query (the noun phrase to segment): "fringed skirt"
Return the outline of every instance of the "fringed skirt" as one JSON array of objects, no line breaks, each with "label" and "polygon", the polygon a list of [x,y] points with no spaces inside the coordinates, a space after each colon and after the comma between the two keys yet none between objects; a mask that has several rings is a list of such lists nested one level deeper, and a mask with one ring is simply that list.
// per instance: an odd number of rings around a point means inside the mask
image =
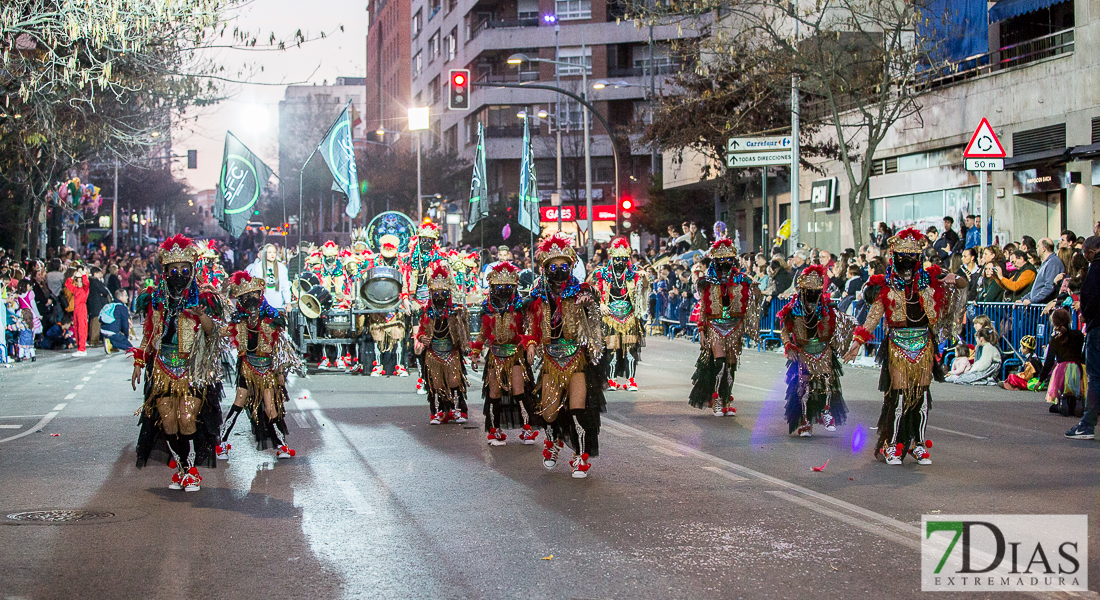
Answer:
[{"label": "fringed skirt", "polygon": [[[279,443],[273,429],[281,418],[285,418],[285,404],[288,399],[288,393],[284,384],[279,383],[279,377],[273,366],[273,360],[269,358],[247,355],[240,358],[237,365],[238,375],[236,384],[238,389],[248,389],[248,398],[244,408],[248,413],[258,450],[265,450],[269,447],[277,447]],[[276,414],[273,419],[268,416],[264,403],[264,393],[267,389],[272,391]]]},{"label": "fringed skirt", "polygon": [[705,348],[701,351],[692,379],[692,388],[689,393],[689,405],[695,408],[702,409],[711,407],[715,393],[721,399],[729,399],[732,395],[732,387],[738,362],[736,355],[728,355],[724,360],[716,360],[709,348]]},{"label": "fringed skirt", "polygon": [[1057,404],[1059,396],[1071,396],[1078,399],[1085,399],[1088,382],[1084,365],[1073,362],[1060,362],[1054,367],[1046,394],[1047,403]]},{"label": "fringed skirt", "polygon": [[[606,411],[606,402],[603,391],[600,367],[586,360],[587,351],[580,349],[564,366],[561,360],[554,358],[548,353],[543,363],[541,383],[542,393],[537,414],[547,421],[548,438],[562,441],[577,454],[586,453],[591,457],[599,456],[599,434],[601,421],[600,414]],[[569,409],[568,382],[575,373],[584,373],[586,390],[585,407],[576,411]]]},{"label": "fringed skirt", "polygon": [[424,350],[426,372],[425,379],[431,390],[437,394],[447,396],[449,392],[448,381],[455,379],[459,380],[459,389],[465,392],[466,386],[464,374],[464,366],[460,352],[449,344],[436,344],[441,340],[436,340]]},{"label": "fringed skirt", "polygon": [[139,435],[136,447],[137,458],[136,466],[142,469],[150,460],[167,464],[172,458],[167,446],[167,439],[162,428],[162,419],[158,405],[168,404],[175,413],[181,409],[195,413],[196,433],[193,438],[196,452],[195,465],[216,468],[215,446],[220,443],[219,431],[222,423],[221,403],[223,391],[220,380],[204,386],[191,386],[185,369],[167,371],[159,356],[148,363],[145,370],[144,404],[139,413]]},{"label": "fringed skirt", "polygon": [[841,364],[835,353],[830,352],[831,358],[824,358],[829,362],[826,366],[828,372],[824,374],[813,374],[802,361],[792,360],[788,362],[786,378],[787,388],[786,397],[785,416],[789,426],[789,433],[795,432],[803,423],[812,424],[828,410],[835,420],[836,425],[844,425],[848,411],[842,393],[840,379],[843,373]]},{"label": "fringed skirt", "polygon": [[[543,427],[544,421],[535,413],[534,394],[534,379],[530,368],[523,357],[523,349],[514,345],[492,345],[487,356],[484,374],[483,397],[484,402],[483,413],[486,418],[486,432],[490,427],[490,407],[498,414],[501,428],[510,429],[521,428],[525,422],[535,428]],[[524,389],[516,391],[511,389],[511,374],[513,366],[522,366],[524,373]],[[490,377],[496,381],[501,392],[501,398],[491,401],[489,393],[490,389]]]},{"label": "fringed skirt", "polygon": [[880,346],[878,358],[882,365],[878,389],[885,394],[879,421],[879,436],[876,452],[893,443],[903,443],[907,449],[916,443],[924,442],[928,417],[931,407],[930,381],[944,382],[941,364],[934,357],[935,340],[929,328],[891,329],[887,338]]}]

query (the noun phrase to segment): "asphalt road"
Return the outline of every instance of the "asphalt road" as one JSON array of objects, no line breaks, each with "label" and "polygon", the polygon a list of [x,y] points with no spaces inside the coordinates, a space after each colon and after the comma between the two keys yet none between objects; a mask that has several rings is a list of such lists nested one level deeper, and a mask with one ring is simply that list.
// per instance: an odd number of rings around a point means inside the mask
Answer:
[{"label": "asphalt road", "polygon": [[[164,466],[133,467],[140,395],[129,388],[130,361],[91,352],[84,360],[44,352],[37,363],[0,371],[0,598],[221,598],[580,598],[910,598],[920,596],[920,519],[926,513],[1061,513],[1090,515],[1090,588],[1100,590],[1100,443],[1063,439],[1072,420],[1049,414],[1039,394],[940,384],[933,387],[933,466],[889,467],[871,458],[870,443],[880,404],[875,369],[849,368],[843,382],[851,413],[848,425],[804,439],[788,437],[782,417],[783,357],[747,350],[736,381],[736,418],[716,418],[687,406],[686,394],[697,351],[686,341],[650,337],[638,378],[640,393],[610,392],[599,456],[587,480],[572,480],[564,460],[554,472],[542,468],[540,446],[487,447],[478,416],[466,425],[429,426],[426,400],[413,392],[413,379],[359,377],[329,372],[294,381],[288,423],[296,459],[276,462],[271,453],[256,452],[238,423],[231,460],[203,473],[203,491],[187,494],[166,489],[171,472]],[[43,509],[77,509],[114,515],[68,524],[21,524],[6,515]]]}]

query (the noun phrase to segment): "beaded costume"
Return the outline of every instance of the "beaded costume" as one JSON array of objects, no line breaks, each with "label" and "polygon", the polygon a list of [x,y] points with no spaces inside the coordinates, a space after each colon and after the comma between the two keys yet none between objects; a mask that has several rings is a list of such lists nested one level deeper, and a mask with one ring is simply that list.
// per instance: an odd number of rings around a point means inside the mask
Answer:
[{"label": "beaded costume", "polygon": [[466,396],[467,385],[463,360],[470,350],[467,314],[463,306],[454,304],[452,300],[453,279],[445,264],[436,264],[429,282],[430,303],[423,309],[417,333],[417,340],[423,348],[424,364],[423,378],[426,384],[431,412],[431,424],[445,423],[452,420],[458,423],[466,423],[468,411]]},{"label": "beaded costume", "polygon": [[[610,260],[607,265],[596,270],[592,278],[592,284],[598,295],[602,317],[606,350],[604,358],[608,387],[612,389],[621,388],[636,392],[635,374],[645,340],[643,328],[648,308],[649,282],[643,271],[636,269],[630,260],[631,250],[627,239],[620,237],[611,242],[609,250]],[[628,381],[621,385],[614,380],[618,377],[623,377]]]}]

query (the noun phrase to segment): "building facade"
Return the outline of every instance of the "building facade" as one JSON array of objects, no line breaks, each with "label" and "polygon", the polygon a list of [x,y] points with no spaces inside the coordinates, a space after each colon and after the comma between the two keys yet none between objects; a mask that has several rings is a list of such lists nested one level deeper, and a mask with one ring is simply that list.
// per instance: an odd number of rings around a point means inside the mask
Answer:
[{"label": "building facade", "polygon": [[[958,224],[966,214],[980,214],[978,176],[964,169],[963,150],[983,117],[989,121],[1008,154],[1003,172],[991,173],[986,192],[988,213],[996,241],[1018,240],[1024,235],[1057,238],[1064,228],[1088,235],[1100,216],[1100,10],[1099,0],[1004,0],[979,6],[981,18],[972,20],[968,35],[976,39],[982,51],[962,58],[927,82],[927,91],[919,97],[920,113],[896,122],[876,151],[870,183],[870,203],[862,217],[860,238],[865,244],[876,222],[894,226],[939,224],[944,216],[952,216]],[[833,250],[854,246],[855,234],[847,202],[848,182],[839,163],[824,162],[825,177],[803,171],[800,181],[800,242]],[[750,249],[761,246],[759,189],[716,202],[716,215],[726,217]],[[686,156],[683,165],[666,165],[665,188],[695,190],[701,196],[714,187],[698,178],[700,157]],[[787,167],[773,168],[774,184],[768,183],[772,231],[791,213]],[[812,202],[815,186],[825,186],[831,178],[836,208],[829,210]]]},{"label": "building facade", "polygon": [[365,103],[363,109],[364,126],[371,132],[381,132],[381,137],[375,133],[371,140],[390,143],[407,143],[408,137],[401,132],[405,129],[409,104],[411,75],[409,68],[411,44],[410,17],[410,0],[376,0],[367,5],[369,22],[367,40]]},{"label": "building facade", "polygon": [[[647,116],[649,94],[668,87],[667,76],[681,67],[669,52],[669,40],[698,34],[696,30],[671,26],[642,29],[618,20],[624,14],[621,5],[605,0],[410,0],[409,106],[430,107],[430,130],[421,132],[424,151],[440,149],[473,159],[479,123],[485,131],[489,190],[494,201],[515,202],[519,189],[523,126],[525,117],[531,129],[540,196],[548,207],[551,194],[558,189],[556,129],[563,130],[561,196],[566,207],[585,203],[581,104],[552,91],[493,87],[487,84],[539,82],[582,94],[582,68],[588,73],[587,97],[608,122],[619,140],[619,192],[644,203],[650,181],[651,149],[637,143],[638,126]],[[597,119],[590,122],[593,201],[596,206],[613,206],[615,173],[610,138]],[[469,111],[447,110],[451,69],[469,69],[474,83]],[[609,239],[614,221],[595,224],[596,239]],[[514,54],[558,63],[523,60],[517,65],[507,62]],[[566,222],[563,228],[575,232],[575,224]]]}]

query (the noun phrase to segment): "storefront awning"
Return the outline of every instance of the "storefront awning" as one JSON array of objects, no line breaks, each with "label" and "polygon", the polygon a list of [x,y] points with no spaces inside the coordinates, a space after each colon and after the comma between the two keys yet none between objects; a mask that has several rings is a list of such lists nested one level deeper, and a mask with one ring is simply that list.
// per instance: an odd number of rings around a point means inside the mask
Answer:
[{"label": "storefront awning", "polygon": [[1056,149],[1031,153],[1005,158],[1004,165],[1006,170],[1020,170],[1041,167],[1048,167],[1066,163],[1072,160],[1070,156],[1071,148]]},{"label": "storefront awning", "polygon": [[1078,146],[1074,147],[1070,152],[1071,160],[1092,160],[1100,158],[1100,143],[1093,143],[1095,144]]},{"label": "storefront awning", "polygon": [[988,10],[989,23],[999,22],[1031,12],[1046,8],[1065,0],[1001,0]]}]

